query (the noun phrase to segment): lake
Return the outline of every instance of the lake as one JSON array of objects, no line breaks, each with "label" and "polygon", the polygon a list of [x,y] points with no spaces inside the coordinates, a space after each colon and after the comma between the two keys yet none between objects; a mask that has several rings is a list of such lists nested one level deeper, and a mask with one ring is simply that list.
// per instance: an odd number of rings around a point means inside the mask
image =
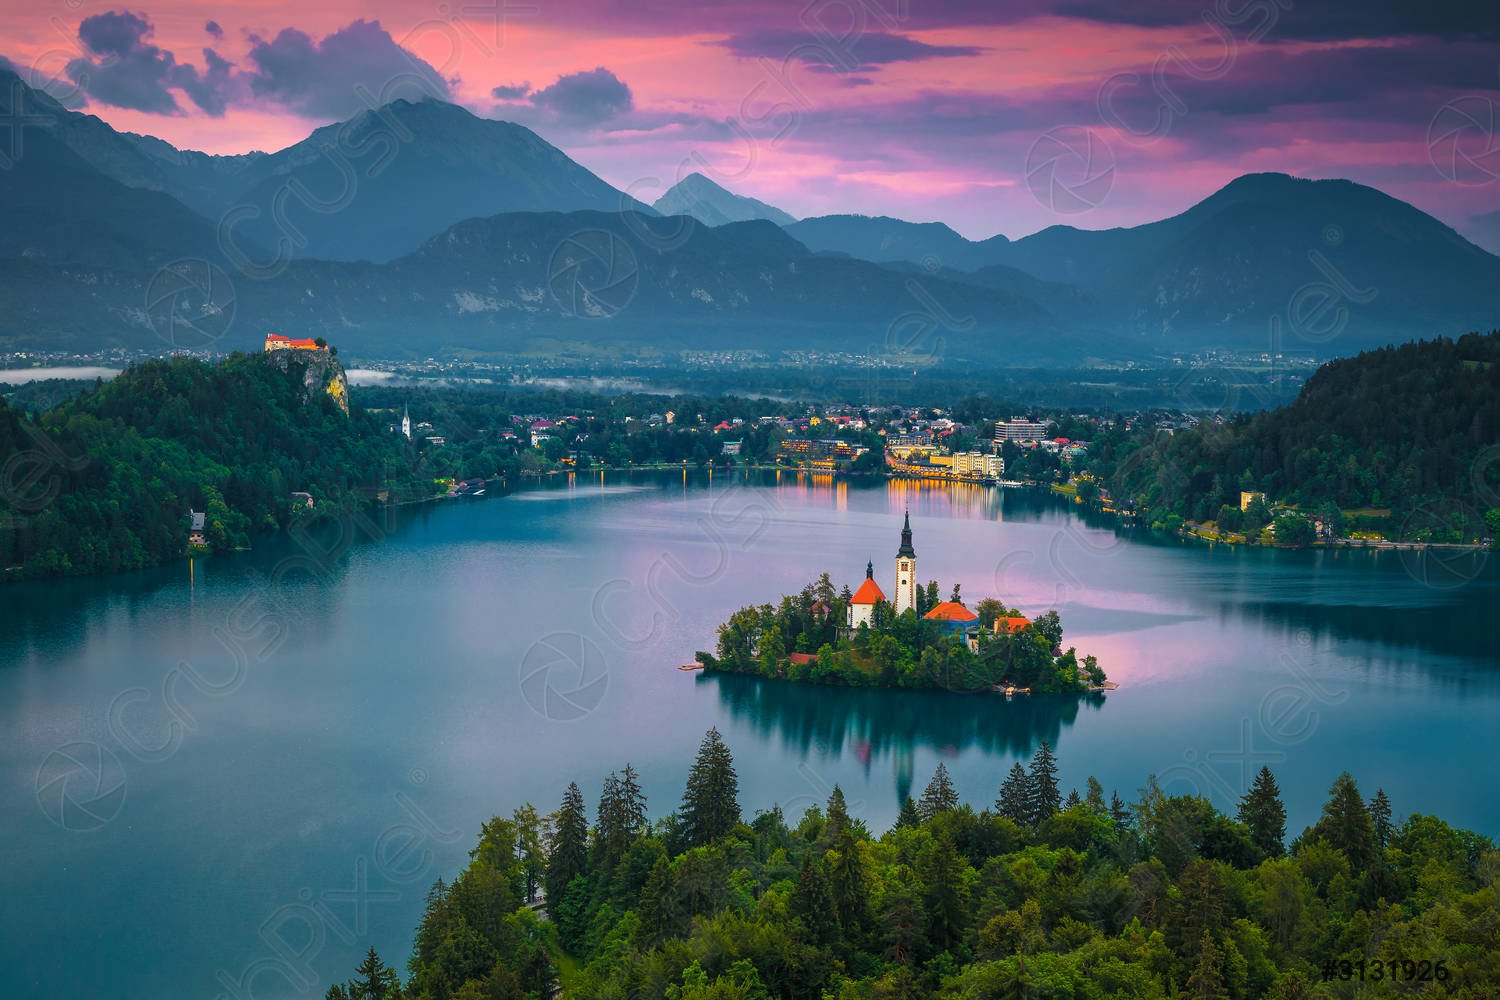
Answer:
[{"label": "lake", "polygon": [[[584,475],[499,498],[451,501],[294,536],[260,538],[255,552],[116,577],[16,585],[0,590],[0,804],[6,933],[0,937],[0,996],[321,997],[370,944],[403,969],[428,884],[460,869],[484,819],[530,801],[549,812],[575,779],[592,807],[605,774],[629,761],[640,771],[654,816],[673,809],[704,730],[718,725],[735,754],[746,815],[777,804],[794,816],[841,784],[853,811],[880,829],[944,761],[969,802],[990,804],[1009,765],[1046,739],[1056,744],[1065,790],[1094,775],[1129,801],[1153,772],[1169,791],[1202,793],[1229,810],[1263,762],[1279,776],[1293,834],[1313,820],[1336,773],[1351,769],[1367,796],[1384,787],[1398,816],[1427,811],[1493,836],[1500,833],[1500,803],[1493,794],[1500,699],[1500,641],[1493,630],[1500,575],[1486,555],[1267,551],[1122,535],[1037,492],[941,484],[851,483],[777,473]],[[870,559],[888,593],[903,510],[910,506],[919,579],[960,586],[969,603],[992,593],[1030,613],[1059,608],[1069,644],[1096,654],[1120,690],[1082,700],[847,690],[678,672],[733,609],[797,589],[824,570],[853,585]]]}]

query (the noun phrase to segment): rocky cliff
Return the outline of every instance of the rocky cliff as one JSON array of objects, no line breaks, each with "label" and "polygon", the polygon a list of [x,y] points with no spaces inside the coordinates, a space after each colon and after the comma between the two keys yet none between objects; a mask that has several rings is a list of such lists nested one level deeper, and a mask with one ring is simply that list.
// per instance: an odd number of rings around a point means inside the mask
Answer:
[{"label": "rocky cliff", "polygon": [[304,403],[310,401],[316,392],[326,392],[335,402],[343,413],[348,414],[348,400],[349,390],[345,370],[330,350],[312,350],[282,349],[265,352],[266,362],[281,371],[290,374],[300,373],[303,388],[302,397]]}]

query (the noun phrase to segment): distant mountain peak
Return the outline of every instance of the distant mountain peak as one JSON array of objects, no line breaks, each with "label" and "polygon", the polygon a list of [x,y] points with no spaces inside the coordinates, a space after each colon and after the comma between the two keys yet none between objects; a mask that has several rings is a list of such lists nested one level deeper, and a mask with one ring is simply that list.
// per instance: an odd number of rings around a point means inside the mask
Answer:
[{"label": "distant mountain peak", "polygon": [[788,225],[797,221],[793,216],[775,207],[753,198],[734,194],[700,172],[693,172],[684,177],[651,206],[663,215],[685,215],[712,227],[729,223],[763,220],[780,225]]}]

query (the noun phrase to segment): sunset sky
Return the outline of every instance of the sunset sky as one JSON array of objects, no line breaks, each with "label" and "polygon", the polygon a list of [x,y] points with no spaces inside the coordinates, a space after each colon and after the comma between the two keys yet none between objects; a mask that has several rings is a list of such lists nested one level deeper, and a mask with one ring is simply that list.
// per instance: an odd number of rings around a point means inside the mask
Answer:
[{"label": "sunset sky", "polygon": [[434,0],[424,3],[250,0],[212,4],[151,0],[130,8],[67,0],[6,7],[0,14],[0,55],[55,96],[116,126],[216,154],[281,148],[373,102],[424,94],[458,102],[478,114],[525,123],[608,181],[648,202],[692,169],[800,216],[855,212],[944,221],[969,237],[1021,236],[1059,222],[1092,229],[1135,224],[1180,211],[1239,174],[1266,170],[1358,180],[1415,203],[1492,250],[1500,250],[1500,13],[1493,3],[1433,2],[1381,5],[1344,0],[1292,5],[1290,0],[966,3],[947,0],[677,3],[670,0]]}]

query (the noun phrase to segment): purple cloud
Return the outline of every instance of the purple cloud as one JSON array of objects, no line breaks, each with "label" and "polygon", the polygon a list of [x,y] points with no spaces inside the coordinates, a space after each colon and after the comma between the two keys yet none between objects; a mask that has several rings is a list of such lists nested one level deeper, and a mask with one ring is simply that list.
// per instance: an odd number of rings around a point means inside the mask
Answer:
[{"label": "purple cloud", "polygon": [[230,81],[229,64],[211,50],[203,50],[208,69],[202,73],[192,66],[177,63],[174,54],[149,42],[154,28],[144,15],[123,11],[113,11],[84,18],[77,33],[88,54],[69,61],[65,72],[84,93],[102,103],[123,108],[165,114],[182,113],[172,89],[182,89],[201,109],[212,115],[223,115]]},{"label": "purple cloud", "polygon": [[518,84],[500,85],[493,88],[492,97],[502,100],[518,100],[526,97],[532,90],[529,80]]},{"label": "purple cloud", "polygon": [[303,116],[314,118],[343,118],[373,106],[377,107],[401,97],[452,99],[448,82],[429,64],[400,46],[379,22],[360,19],[318,41],[302,31],[288,27],[269,40],[254,35],[248,59],[256,67],[246,74],[253,94],[259,98],[274,101]]},{"label": "purple cloud", "polygon": [[222,40],[224,33],[222,28],[215,20],[208,20],[204,26],[205,32],[217,40]]},{"label": "purple cloud", "polygon": [[590,124],[599,123],[631,110],[633,106],[633,96],[630,88],[611,71],[601,66],[594,69],[565,75],[549,86],[531,94],[530,99],[535,106],[551,113],[566,122],[577,124]]},{"label": "purple cloud", "polygon": [[792,29],[766,29],[732,35],[719,43],[736,56],[743,58],[767,58],[783,62],[796,60],[819,72],[870,72],[885,64],[982,54],[986,49],[974,46],[932,45],[905,35],[887,32],[863,32],[837,37],[828,32]]}]

